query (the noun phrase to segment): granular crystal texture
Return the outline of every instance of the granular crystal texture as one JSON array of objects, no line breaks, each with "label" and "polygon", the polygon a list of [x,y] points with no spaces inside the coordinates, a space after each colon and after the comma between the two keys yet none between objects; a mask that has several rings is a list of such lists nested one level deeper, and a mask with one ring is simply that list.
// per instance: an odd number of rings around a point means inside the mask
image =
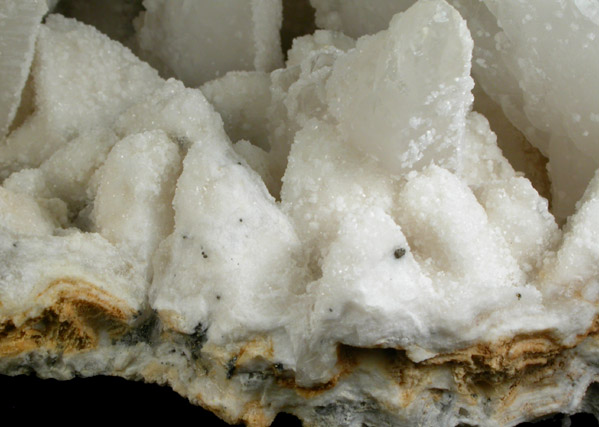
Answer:
[{"label": "granular crystal texture", "polygon": [[[269,426],[280,411],[297,415],[306,426],[451,425],[509,426],[557,412],[597,411],[596,383],[599,379],[599,182],[595,117],[599,107],[594,78],[599,72],[595,31],[598,15],[596,2],[579,0],[538,2],[475,0],[372,1],[314,0],[317,24],[328,28],[295,39],[283,65],[278,37],[280,1],[146,1],[137,19],[128,8],[114,25],[135,28],[137,41],[128,38],[131,48],[160,69],[160,74],[120,42],[73,18],[18,9],[26,22],[0,35],[0,42],[23,30],[14,61],[0,62],[10,73],[10,91],[0,97],[0,111],[19,111],[0,142],[0,373],[14,375],[32,371],[40,376],[67,379],[77,376],[110,375],[165,384],[234,425]],[[89,2],[81,16],[94,15],[96,2]],[[55,5],[57,12],[79,2],[66,0]]]}]

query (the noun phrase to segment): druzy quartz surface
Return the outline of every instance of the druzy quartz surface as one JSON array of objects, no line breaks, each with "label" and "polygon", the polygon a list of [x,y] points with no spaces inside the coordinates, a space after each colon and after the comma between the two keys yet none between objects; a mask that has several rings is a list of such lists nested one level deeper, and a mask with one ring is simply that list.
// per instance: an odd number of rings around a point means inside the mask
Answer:
[{"label": "druzy quartz surface", "polygon": [[298,37],[283,57],[278,30],[291,20],[278,0],[168,1],[0,1],[0,13],[0,151],[0,373],[11,375],[33,371],[39,376],[62,379],[105,374],[164,384],[229,422],[267,427],[279,412],[293,413],[306,425],[513,425],[554,413],[597,412],[592,385],[599,377],[599,84],[599,5],[596,1],[436,0],[313,0],[318,31]]}]

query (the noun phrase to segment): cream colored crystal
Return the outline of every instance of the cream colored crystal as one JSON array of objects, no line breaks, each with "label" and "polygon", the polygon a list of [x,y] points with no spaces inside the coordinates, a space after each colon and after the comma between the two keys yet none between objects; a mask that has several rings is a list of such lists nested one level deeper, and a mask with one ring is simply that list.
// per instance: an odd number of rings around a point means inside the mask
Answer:
[{"label": "cream colored crystal", "polygon": [[5,136],[16,114],[21,97],[21,93],[25,85],[33,56],[35,42],[41,19],[48,9],[45,0],[40,0],[24,2],[17,0],[3,0],[1,4],[2,10],[2,18],[0,22],[0,74],[2,78],[0,85],[0,138]]},{"label": "cream colored crystal", "polygon": [[[589,386],[598,380],[599,248],[599,172],[595,173],[564,225],[534,184],[505,158],[486,118],[473,110],[471,67],[477,79],[488,37],[474,32],[507,20],[528,19],[511,0],[504,3],[436,0],[359,2],[314,0],[319,25],[331,27],[296,39],[284,67],[269,72],[274,63],[259,62],[274,52],[248,51],[255,71],[235,70],[193,89],[174,79],[165,80],[123,46],[83,23],[54,14],[33,21],[28,37],[39,28],[30,78],[33,102],[0,146],[0,372],[13,375],[32,369],[43,377],[66,378],[107,374],[164,383],[230,422],[265,427],[282,411],[295,414],[307,425],[513,425],[555,412],[598,411]],[[228,40],[230,27],[249,12],[239,9],[231,22],[223,15],[235,2],[214,6],[198,2],[185,17],[186,2],[167,2],[145,1],[147,10],[136,23],[142,43],[158,42],[162,30],[172,31],[159,52],[178,76],[195,85],[226,69],[212,66],[234,52],[205,48],[202,61],[178,59],[166,46],[185,40],[186,28],[178,25],[208,7],[211,20],[229,24],[191,30]],[[503,128],[502,138],[521,137],[497,106],[476,92],[480,106]],[[509,145],[518,164],[542,177],[544,172],[521,140]],[[262,40],[254,48],[278,47],[278,37],[264,35],[280,24],[275,15],[264,17],[267,29],[245,21]],[[583,18],[595,26],[593,2],[571,1]],[[578,156],[573,148],[560,165],[570,171]],[[335,30],[377,33],[355,40]],[[266,13],[267,2],[253,1],[244,6]],[[592,98],[583,106],[589,118],[598,104]],[[10,110],[21,95],[11,96],[0,107]],[[548,100],[537,100],[538,111],[553,108]],[[578,144],[594,164],[592,147]],[[529,79],[516,96],[529,96]],[[579,25],[576,14],[569,17],[570,26]],[[505,25],[506,36],[521,34]],[[540,113],[532,121],[553,119]]]},{"label": "cream colored crystal", "polygon": [[281,65],[282,61],[279,32],[281,23],[282,5],[281,0],[230,0],[208,1],[182,0],[144,0],[145,11],[139,17],[137,37],[143,57],[160,69],[164,75],[176,77],[188,85],[196,86],[233,70],[250,70],[269,71]]}]

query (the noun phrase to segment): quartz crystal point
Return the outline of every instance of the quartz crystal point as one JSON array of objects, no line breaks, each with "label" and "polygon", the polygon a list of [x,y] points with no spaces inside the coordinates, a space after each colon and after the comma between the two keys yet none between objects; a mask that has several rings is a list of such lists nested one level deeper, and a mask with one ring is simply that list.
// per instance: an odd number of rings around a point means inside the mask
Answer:
[{"label": "quartz crystal point", "polygon": [[[598,10],[594,1],[503,2],[466,0],[372,1],[313,0],[318,25],[328,28],[295,39],[283,67],[279,51],[280,1],[144,1],[145,12],[134,21],[138,54],[181,80],[165,79],[123,45],[75,19],[45,14],[46,3],[1,1],[0,41],[14,43],[9,57],[2,50],[0,108],[5,129],[0,146],[0,373],[11,375],[34,371],[38,376],[67,379],[77,376],[112,375],[165,384],[229,422],[267,427],[279,412],[293,413],[307,425],[462,425],[505,426],[560,412],[599,411],[592,383],[599,381],[599,179],[595,120],[599,107],[593,76],[599,75],[596,33]],[[524,135],[548,157],[553,191],[552,205],[538,191],[539,181],[517,171],[503,153],[486,117],[473,110],[473,97],[507,129],[501,138]],[[509,145],[518,164],[546,179],[545,169],[524,143]],[[475,79],[487,93],[472,93]]]},{"label": "quartz crystal point", "polygon": [[[599,4],[594,1],[575,0],[566,2],[550,1],[539,4],[532,2],[502,2],[489,0],[484,2],[492,16],[486,17],[484,8],[480,13],[483,19],[495,18],[497,31],[487,30],[496,42],[488,49],[481,48],[480,59],[476,72],[483,87],[503,107],[506,114],[549,159],[549,164],[555,216],[563,219],[574,211],[574,206],[599,165],[599,107],[597,103],[599,91],[594,75],[599,65]],[[505,76],[504,81],[494,78],[499,74]],[[480,25],[489,26],[484,20]]]},{"label": "quartz crystal point", "polygon": [[[482,87],[502,108],[507,117],[549,160],[549,173],[552,183],[552,200],[556,217],[562,221],[574,211],[574,207],[599,165],[599,115],[597,103],[599,87],[595,78],[599,62],[599,4],[591,0],[551,0],[544,2],[508,0],[448,0],[466,19],[474,41],[473,76]],[[416,0],[376,0],[365,2],[350,0],[312,0],[316,13],[316,23],[322,28],[341,30],[354,37],[370,34],[386,29],[393,14],[407,9]]]},{"label": "quartz crystal point", "polygon": [[344,139],[380,160],[392,173],[400,175],[412,170],[418,170],[432,162],[453,170],[458,168],[466,114],[472,104],[470,69],[472,42],[465,22],[455,10],[444,4],[426,2],[395,17],[386,31],[358,40],[355,50],[340,58],[333,67],[332,75],[327,84],[327,101]]},{"label": "quartz crystal point", "polygon": [[49,15],[40,30],[34,62],[31,73],[35,87],[34,112],[25,119],[24,123],[7,137],[6,143],[0,146],[0,176],[6,177],[10,172],[26,167],[37,167],[66,143],[86,130],[110,125],[118,114],[158,86],[161,80],[155,70],[138,60],[129,50],[99,34],[95,29],[57,15]]}]

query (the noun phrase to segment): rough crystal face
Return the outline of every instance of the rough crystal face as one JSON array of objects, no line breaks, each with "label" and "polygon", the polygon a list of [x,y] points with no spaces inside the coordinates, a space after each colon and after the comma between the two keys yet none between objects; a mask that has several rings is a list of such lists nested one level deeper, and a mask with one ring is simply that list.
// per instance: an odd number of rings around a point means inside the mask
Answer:
[{"label": "rough crystal face", "polygon": [[330,112],[337,121],[343,139],[375,157],[387,167],[391,173],[401,175],[413,170],[418,170],[432,162],[451,170],[459,169],[461,145],[465,126],[466,114],[472,103],[470,69],[472,42],[463,20],[455,10],[443,3],[424,3],[397,16],[389,25],[389,29],[372,36],[359,39],[354,50],[339,58],[334,64],[331,77],[327,83],[327,101]]},{"label": "rough crystal face", "polygon": [[[549,173],[552,183],[553,214],[561,221],[574,212],[574,204],[580,198],[599,164],[597,158],[597,139],[599,123],[596,100],[598,95],[593,72],[599,65],[599,46],[595,39],[599,36],[599,7],[595,1],[555,0],[539,3],[532,1],[448,0],[467,21],[474,43],[472,74],[476,81],[502,108],[506,116],[549,160]],[[403,11],[416,2],[412,0],[374,0],[369,2],[325,0],[311,0],[317,11],[317,21],[323,28],[341,30],[354,37],[377,32],[386,29],[394,13]]]},{"label": "rough crystal face", "polygon": [[15,117],[21,96],[21,92],[24,88],[32,59],[35,41],[41,19],[48,9],[44,1],[21,2],[5,0],[2,12],[5,17],[0,23],[0,47],[2,54],[1,67],[0,71],[3,77],[0,87],[0,133],[4,136]]},{"label": "rough crystal face", "polygon": [[145,0],[144,5],[146,10],[140,15],[137,23],[139,27],[136,34],[142,55],[160,69],[183,81],[187,85],[196,86],[223,74],[230,70],[252,70],[269,71],[282,65],[282,57],[280,49],[279,32],[281,21],[281,0],[224,0],[216,1],[172,0]]},{"label": "rough crystal face", "polygon": [[[6,2],[0,3],[0,68],[7,77],[0,84],[0,370],[9,376],[29,371],[59,379],[106,374],[166,384],[231,423],[268,426],[279,412],[293,413],[307,425],[512,425],[552,413],[597,412],[591,384],[598,381],[599,245],[598,96],[594,76],[599,74],[599,9],[594,1],[507,1],[445,0],[394,1],[312,0],[320,30],[295,39],[283,67],[279,37],[282,3],[275,0],[182,1],[106,2],[107,20],[94,13],[99,2]],[[75,19],[45,12],[48,7],[95,23],[118,41]]]}]

